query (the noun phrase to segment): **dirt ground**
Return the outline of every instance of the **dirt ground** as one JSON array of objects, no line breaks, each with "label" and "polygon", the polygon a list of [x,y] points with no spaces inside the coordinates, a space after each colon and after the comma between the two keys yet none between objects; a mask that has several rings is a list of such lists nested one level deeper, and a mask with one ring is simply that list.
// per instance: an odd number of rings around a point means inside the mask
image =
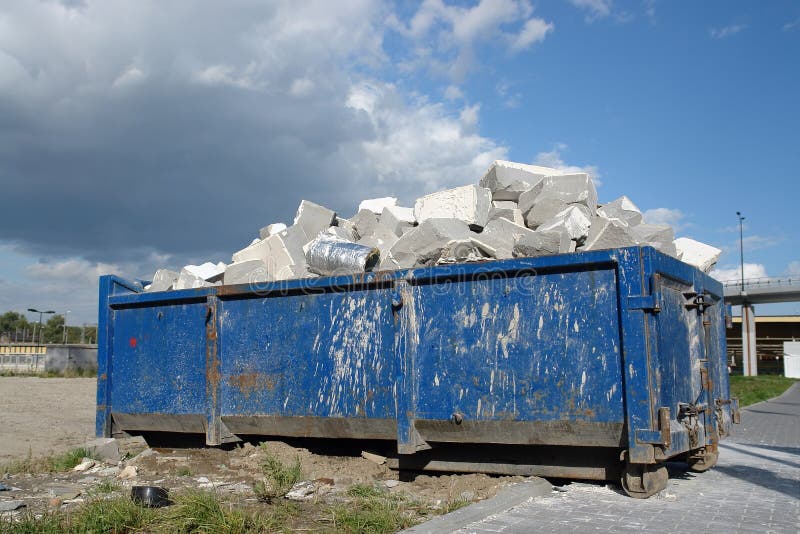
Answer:
[{"label": "dirt ground", "polygon": [[94,435],[96,390],[96,379],[89,378],[0,377],[0,464],[13,460],[24,458],[30,453],[34,457],[63,452],[81,445]]},{"label": "dirt ground", "polygon": [[[289,465],[298,458],[302,467],[302,479],[313,486],[314,499],[336,499],[354,485],[374,485],[392,493],[399,492],[436,509],[455,501],[473,502],[493,496],[504,486],[524,480],[524,477],[498,477],[481,474],[414,474],[402,477],[375,458],[362,457],[359,447],[354,454],[323,453],[277,441],[266,442],[265,448],[243,443],[225,450],[214,448],[148,448],[141,438],[126,438],[118,441],[122,458],[120,462],[98,461],[88,470],[53,473],[28,472],[0,474],[0,483],[18,488],[14,494],[4,496],[23,500],[27,509],[41,510],[55,499],[62,508],[77,505],[103,485],[113,482],[123,491],[133,485],[158,485],[173,491],[192,489],[210,489],[219,493],[237,495],[252,501],[254,484],[264,479],[261,467],[267,454]],[[10,461],[61,453],[80,446],[94,436],[95,379],[83,379],[0,377],[0,466]]]}]

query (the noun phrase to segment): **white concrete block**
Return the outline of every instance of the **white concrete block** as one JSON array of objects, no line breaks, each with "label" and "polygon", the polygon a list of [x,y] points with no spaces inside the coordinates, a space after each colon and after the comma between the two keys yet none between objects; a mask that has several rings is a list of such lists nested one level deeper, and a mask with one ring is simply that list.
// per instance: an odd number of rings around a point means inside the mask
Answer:
[{"label": "white concrete block", "polygon": [[158,269],[154,274],[152,282],[145,290],[149,292],[165,291],[170,290],[177,281],[180,273],[166,269]]},{"label": "white concrete block", "polygon": [[559,200],[551,199],[545,199],[534,204],[525,217],[525,224],[530,228],[535,229],[544,224],[556,218],[558,214],[567,209],[569,205]]},{"label": "white concrete block", "polygon": [[478,246],[469,239],[462,239],[448,242],[443,248],[439,258],[436,263],[439,264],[448,264],[465,262],[484,261],[486,256]]},{"label": "white concrete block", "polygon": [[323,233],[335,237],[338,239],[353,242],[357,241],[356,234],[354,228],[349,229],[339,226],[331,226]]},{"label": "white concrete block", "polygon": [[720,249],[703,243],[690,238],[678,238],[673,242],[677,250],[678,259],[684,262],[694,266],[707,273],[712,269],[718,260],[722,252]]},{"label": "white concrete block", "polygon": [[286,224],[282,223],[274,223],[261,228],[259,233],[261,239],[267,238],[272,235],[275,235],[287,229]]},{"label": "white concrete block", "polygon": [[534,188],[521,194],[519,200],[519,206],[526,217],[535,204],[547,201],[558,201],[566,205],[579,204],[588,208],[590,217],[596,215],[597,203],[597,192],[591,179],[585,172],[546,177]]},{"label": "white concrete block", "polygon": [[521,193],[532,188],[546,176],[562,174],[559,170],[551,168],[499,160],[495,160],[479,182],[480,186],[491,190],[493,200],[517,200]]},{"label": "white concrete block", "polygon": [[677,257],[677,251],[674,244],[674,232],[671,226],[665,225],[655,225],[643,223],[630,227],[631,235],[635,238],[638,244],[652,246],[658,250],[673,257]]},{"label": "white concrete block", "polygon": [[355,228],[356,232],[356,237],[359,238],[370,235],[378,223],[378,217],[374,212],[364,209],[366,210],[359,210],[358,213],[349,219]]},{"label": "white concrete block", "polygon": [[640,225],[643,219],[641,211],[638,208],[628,197],[624,195],[598,208],[598,214],[608,219],[617,219],[625,223],[630,226]]},{"label": "white concrete block", "polygon": [[569,247],[569,245],[564,243],[572,241],[567,237],[565,241],[566,232],[556,231],[530,231],[518,239],[515,243],[513,250],[513,257],[534,257],[557,254],[561,252],[564,247]]},{"label": "white concrete block", "polygon": [[533,233],[533,231],[521,225],[516,224],[504,218],[500,218],[491,221],[484,227],[482,232],[478,233],[472,233],[471,238],[480,248],[496,259],[507,259],[513,257],[513,251],[515,243],[523,236],[528,235]]},{"label": "white concrete block", "polygon": [[348,235],[352,236],[349,240],[356,241],[359,236],[355,224],[348,219],[342,218],[337,216],[335,222],[335,226],[340,228],[346,231]]},{"label": "white concrete block", "polygon": [[224,274],[223,283],[225,285],[265,282],[270,280],[265,263],[257,259],[254,259],[228,265]]},{"label": "white concrete block", "polygon": [[175,290],[192,289],[211,286],[212,284],[206,281],[202,278],[193,274],[185,269],[180,272],[178,279],[173,286]]},{"label": "white concrete block", "polygon": [[489,219],[489,213],[491,206],[491,193],[489,189],[473,185],[469,185],[434,193],[417,199],[414,209],[415,219],[421,223],[429,219],[440,218],[447,218],[460,220],[467,224],[481,227],[485,226]]},{"label": "white concrete block", "polygon": [[220,262],[216,264],[209,262],[207,262],[201,265],[188,265],[183,268],[183,270],[197,277],[207,281],[213,281],[218,278],[224,273],[226,266],[224,263]]},{"label": "white concrete block", "polygon": [[385,257],[400,237],[382,223],[377,223],[369,235],[360,238],[356,243],[376,248],[380,251],[381,258]]},{"label": "white concrete block", "polygon": [[506,219],[516,224],[524,226],[525,222],[522,212],[517,207],[517,203],[512,201],[493,201],[489,216],[489,220],[500,218]]},{"label": "white concrete block", "polygon": [[369,199],[361,201],[358,208],[359,211],[364,210],[368,210],[379,216],[383,212],[384,208],[397,205],[397,198],[393,197],[383,197],[379,198]]},{"label": "white concrete block", "polygon": [[429,265],[437,260],[446,244],[451,241],[461,239],[468,239],[470,235],[469,226],[464,221],[457,219],[451,219],[430,218],[422,221],[419,225],[402,236],[392,247],[390,251],[393,261],[401,268],[408,268],[421,265]]},{"label": "white concrete block", "polygon": [[306,240],[304,244],[313,240],[322,232],[334,224],[336,215],[334,211],[304,199],[299,206],[294,221],[294,226],[300,227],[305,235]]},{"label": "white concrete block", "polygon": [[591,223],[587,207],[580,205],[572,205],[558,214],[556,218],[538,227],[537,230],[544,231],[566,231],[570,238],[580,244],[585,239],[588,234]]},{"label": "white concrete block", "polygon": [[383,209],[380,218],[380,223],[391,230],[399,237],[403,235],[404,231],[412,227],[416,224],[413,208],[394,206],[388,206]]},{"label": "white concrete block", "polygon": [[600,250],[633,246],[637,244],[636,240],[631,234],[629,227],[625,222],[615,219],[607,219],[603,217],[596,217],[593,220],[584,244],[582,246],[582,250]]}]

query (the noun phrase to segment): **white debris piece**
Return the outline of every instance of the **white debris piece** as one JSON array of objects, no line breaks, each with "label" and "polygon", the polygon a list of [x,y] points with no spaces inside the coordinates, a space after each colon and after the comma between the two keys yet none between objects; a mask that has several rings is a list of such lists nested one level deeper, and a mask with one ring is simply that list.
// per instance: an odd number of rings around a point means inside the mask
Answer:
[{"label": "white debris piece", "polygon": [[486,258],[481,249],[470,239],[462,239],[448,242],[442,250],[439,258],[436,263],[441,264],[481,261],[485,260]]},{"label": "white debris piece", "polygon": [[[464,221],[457,219],[430,218],[425,220],[419,225],[402,236],[392,247],[390,251],[389,262],[386,268],[410,268],[415,266],[428,265],[433,263],[440,257],[442,250],[450,241],[469,238],[470,234],[469,227]],[[383,261],[380,268],[384,268]],[[387,267],[393,263],[394,267]]]},{"label": "white debris piece", "polygon": [[580,244],[587,236],[591,222],[588,211],[584,206],[573,205],[556,215],[556,218],[538,227],[537,230],[546,231],[558,231],[565,230],[571,239]]},{"label": "white debris piece", "polygon": [[528,234],[532,234],[533,231],[521,225],[516,224],[503,218],[493,220],[488,223],[481,233],[475,233],[471,234],[472,241],[488,254],[497,259],[507,259],[513,257],[514,246],[517,240]]},{"label": "white debris piece", "polygon": [[296,213],[293,225],[302,230],[305,236],[305,242],[300,245],[301,247],[314,239],[323,231],[334,224],[336,214],[334,211],[304,199],[300,204]]},{"label": "white debris piece", "polygon": [[677,238],[674,242],[677,252],[678,259],[684,262],[694,266],[707,273],[712,269],[718,260],[722,252],[720,249],[700,242],[690,238]]},{"label": "white debris piece", "polygon": [[399,237],[403,235],[404,231],[408,230],[416,224],[416,220],[413,208],[402,207],[398,206],[388,206],[383,209],[380,218],[380,223],[389,229]]},{"label": "white debris piece", "polygon": [[641,211],[638,208],[628,197],[624,195],[604,205],[597,209],[598,214],[608,219],[617,219],[629,226],[633,226],[641,224],[643,219]]},{"label": "white debris piece", "polygon": [[355,229],[356,238],[365,237],[372,234],[378,222],[378,216],[373,212],[369,210],[360,210],[353,216],[349,220]]},{"label": "white debris piece", "polygon": [[173,287],[175,290],[193,289],[211,286],[212,284],[184,269],[183,269],[180,274]]},{"label": "white debris piece", "polygon": [[655,225],[643,223],[630,227],[631,234],[640,245],[649,245],[666,254],[677,257],[677,251],[674,242],[674,232],[671,226],[665,225]]},{"label": "white debris piece", "polygon": [[607,219],[603,217],[596,217],[593,221],[581,250],[597,250],[633,246],[637,244],[635,239],[631,234],[627,223],[618,219]]},{"label": "white debris piece", "polygon": [[252,259],[237,263],[233,263],[228,266],[224,274],[223,285],[229,285],[251,283],[264,282],[269,281],[269,277],[267,271],[265,262],[259,259]]},{"label": "white debris piece", "polygon": [[490,189],[494,200],[517,200],[522,192],[529,190],[539,183],[544,177],[562,174],[559,170],[551,168],[499,160],[495,160],[479,182],[480,186]]},{"label": "white debris piece", "polygon": [[597,193],[594,184],[588,174],[584,173],[576,173],[574,174],[565,174],[557,176],[550,176],[543,178],[539,185],[541,189],[539,193],[535,198],[535,202],[540,202],[548,200],[558,200],[566,204],[581,204],[590,209],[590,215],[594,216],[597,206]]},{"label": "white debris piece", "polygon": [[561,252],[567,252],[573,242],[565,232],[553,231],[531,231],[521,236],[515,243],[513,249],[513,257],[533,257],[557,254]]},{"label": "white debris piece", "polygon": [[210,262],[207,262],[201,265],[188,265],[183,268],[183,270],[197,277],[207,281],[211,281],[220,277],[224,272],[226,267],[225,263],[221,262],[214,264]]},{"label": "white debris piece", "polygon": [[151,292],[166,291],[172,288],[177,281],[180,273],[166,269],[158,269],[154,274],[152,282],[147,286],[146,291]]},{"label": "white debris piece", "polygon": [[542,225],[547,223],[557,218],[558,214],[567,209],[569,205],[559,200],[550,199],[538,202],[532,206],[525,217],[525,224],[530,228],[535,229]]},{"label": "white debris piece", "polygon": [[386,207],[395,206],[397,205],[397,198],[393,197],[383,197],[381,198],[368,199],[360,202],[358,209],[359,211],[364,210],[368,210],[379,216]]},{"label": "white debris piece", "polygon": [[273,235],[275,235],[287,229],[287,225],[283,223],[274,223],[261,228],[259,233],[261,239],[263,239]]},{"label": "white debris piece", "polygon": [[382,258],[388,254],[390,250],[399,239],[399,236],[389,228],[379,221],[372,229],[371,233],[358,239],[356,243],[379,249]]},{"label": "white debris piece", "polygon": [[491,193],[489,189],[473,185],[469,185],[430,194],[420,198],[415,202],[414,213],[416,220],[421,223],[429,219],[456,219],[464,222],[469,225],[473,225],[481,227],[485,226],[489,219],[489,212],[491,208]]},{"label": "white debris piece", "polygon": [[518,207],[518,203],[511,201],[493,201],[490,211],[489,218],[491,220],[499,218],[504,218],[524,227],[525,221],[522,212]]}]

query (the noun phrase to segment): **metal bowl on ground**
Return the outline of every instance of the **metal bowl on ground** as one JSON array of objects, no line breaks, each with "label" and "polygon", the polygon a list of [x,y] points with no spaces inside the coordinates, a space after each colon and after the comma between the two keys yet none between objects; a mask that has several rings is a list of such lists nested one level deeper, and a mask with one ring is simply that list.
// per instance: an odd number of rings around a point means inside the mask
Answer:
[{"label": "metal bowl on ground", "polygon": [[168,490],[164,488],[153,486],[133,486],[131,490],[131,499],[139,505],[151,508],[158,508],[170,505],[169,494]]}]

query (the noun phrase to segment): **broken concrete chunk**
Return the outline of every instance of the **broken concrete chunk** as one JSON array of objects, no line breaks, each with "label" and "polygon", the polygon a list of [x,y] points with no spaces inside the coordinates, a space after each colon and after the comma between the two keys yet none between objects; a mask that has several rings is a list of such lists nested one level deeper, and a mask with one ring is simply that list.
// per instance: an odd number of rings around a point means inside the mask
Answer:
[{"label": "broken concrete chunk", "polygon": [[173,287],[177,290],[192,289],[211,286],[212,284],[184,269],[183,269],[180,274]]},{"label": "broken concrete chunk", "polygon": [[590,217],[595,215],[597,206],[597,193],[594,185],[588,174],[581,173],[545,177],[534,189],[527,191],[520,196],[519,202],[520,208],[526,216],[528,211],[537,203],[548,201],[559,201],[565,204],[580,204],[588,208]]},{"label": "broken concrete chunk", "polygon": [[354,242],[357,241],[354,228],[348,229],[338,226],[330,226],[324,233],[332,236],[342,240]]},{"label": "broken concrete chunk", "polygon": [[305,244],[316,238],[320,233],[333,225],[336,215],[334,211],[304,199],[299,206],[294,221],[294,225],[300,228],[305,235],[306,240]]},{"label": "broken concrete chunk", "polygon": [[666,254],[677,257],[677,252],[674,242],[674,232],[671,226],[665,225],[655,225],[644,223],[630,227],[631,234],[640,245],[649,245]]},{"label": "broken concrete chunk", "polygon": [[183,270],[197,277],[207,281],[215,281],[221,277],[225,270],[226,266],[225,264],[221,262],[214,264],[210,262],[207,262],[201,265],[188,265],[183,268]]},{"label": "broken concrete chunk", "polygon": [[399,237],[390,229],[381,223],[377,223],[373,228],[370,234],[359,239],[357,243],[374,248],[379,249],[382,258],[385,256],[399,239]]},{"label": "broken concrete chunk", "polygon": [[338,239],[330,235],[322,234],[305,247],[306,261],[310,271],[325,276],[352,274],[370,271],[380,262],[380,251],[376,248]]},{"label": "broken concrete chunk", "polygon": [[488,223],[481,233],[475,233],[471,234],[471,239],[483,250],[496,259],[508,259],[513,257],[513,251],[516,241],[525,235],[533,233],[533,231],[521,225],[516,224],[503,218],[493,220]]},{"label": "broken concrete chunk", "polygon": [[568,247],[567,241],[572,242],[568,238],[565,240],[566,233],[558,231],[531,231],[521,236],[515,243],[513,249],[513,257],[534,257],[557,254],[561,252],[563,247]]},{"label": "broken concrete chunk", "polygon": [[359,211],[364,210],[368,210],[379,216],[386,207],[396,206],[397,202],[397,198],[393,197],[383,197],[379,198],[369,199],[361,201],[358,208]]},{"label": "broken concrete chunk", "polygon": [[91,457],[101,460],[106,461],[116,462],[120,461],[121,457],[119,450],[119,442],[114,438],[98,438],[88,441],[84,446],[84,447]]},{"label": "broken concrete chunk", "polygon": [[481,249],[470,239],[462,239],[448,242],[443,248],[439,258],[436,263],[441,264],[458,263],[463,262],[482,261],[486,258]]},{"label": "broken concrete chunk", "polygon": [[159,269],[154,274],[152,282],[145,290],[149,292],[166,291],[172,288],[177,281],[180,273],[166,269]]},{"label": "broken concrete chunk", "polygon": [[535,229],[544,224],[556,218],[558,214],[562,212],[570,206],[560,200],[552,199],[545,199],[534,204],[525,217],[525,224],[530,228]]},{"label": "broken concrete chunk", "polygon": [[287,225],[283,223],[274,223],[264,227],[260,229],[259,234],[261,239],[264,239],[270,236],[277,234],[282,231],[287,229]]},{"label": "broken concrete chunk", "polygon": [[430,219],[456,219],[464,222],[469,225],[481,227],[485,226],[489,219],[489,213],[491,206],[491,193],[488,189],[473,185],[470,185],[433,193],[420,198],[415,202],[414,213],[416,220],[420,222]]},{"label": "broken concrete chunk", "polygon": [[419,225],[402,236],[392,247],[390,251],[393,261],[401,268],[408,268],[416,266],[431,264],[437,260],[442,250],[450,241],[469,238],[470,233],[468,224],[458,219],[452,219],[431,218],[425,220]]},{"label": "broken concrete chunk", "polygon": [[525,225],[523,214],[517,207],[517,203],[512,201],[493,201],[489,216],[489,220],[500,218],[503,218],[520,225]]},{"label": "broken concrete chunk", "polygon": [[722,252],[721,250],[715,247],[702,243],[690,238],[677,238],[674,242],[677,251],[678,259],[696,267],[707,273],[712,269],[718,260]]},{"label": "broken concrete chunk", "polygon": [[403,235],[404,231],[413,227],[416,223],[413,208],[409,208],[396,206],[386,206],[380,216],[380,223],[389,229],[399,237]]},{"label": "broken concrete chunk", "polygon": [[480,186],[490,189],[493,200],[511,200],[516,201],[523,192],[529,190],[538,184],[544,177],[561,174],[557,169],[523,164],[500,160],[495,160],[479,182]]},{"label": "broken concrete chunk", "polygon": [[607,219],[603,217],[596,217],[592,223],[585,241],[581,250],[598,250],[633,246],[637,244],[635,239],[631,232],[626,222],[615,219]]},{"label": "broken concrete chunk", "polygon": [[342,218],[337,216],[335,222],[335,226],[347,232],[347,236],[348,235],[352,236],[349,239],[355,242],[359,237],[358,233],[356,229],[356,225],[348,219]]},{"label": "broken concrete chunk", "polygon": [[251,283],[264,282],[269,281],[269,276],[267,272],[266,264],[261,260],[254,259],[252,260],[246,260],[242,262],[230,264],[227,268],[224,275],[223,284],[227,285]]},{"label": "broken concrete chunk", "polygon": [[536,230],[547,231],[566,231],[570,238],[580,244],[587,237],[591,222],[587,207],[580,205],[572,205],[558,214],[555,219],[539,226]]},{"label": "broken concrete chunk", "polygon": [[642,221],[642,213],[630,199],[624,195],[598,208],[598,214],[608,219],[617,219],[624,222],[629,226],[639,225]]},{"label": "broken concrete chunk", "polygon": [[350,218],[349,220],[353,225],[355,229],[357,238],[359,239],[372,234],[378,222],[378,216],[373,212],[369,210],[360,210],[357,214]]}]

